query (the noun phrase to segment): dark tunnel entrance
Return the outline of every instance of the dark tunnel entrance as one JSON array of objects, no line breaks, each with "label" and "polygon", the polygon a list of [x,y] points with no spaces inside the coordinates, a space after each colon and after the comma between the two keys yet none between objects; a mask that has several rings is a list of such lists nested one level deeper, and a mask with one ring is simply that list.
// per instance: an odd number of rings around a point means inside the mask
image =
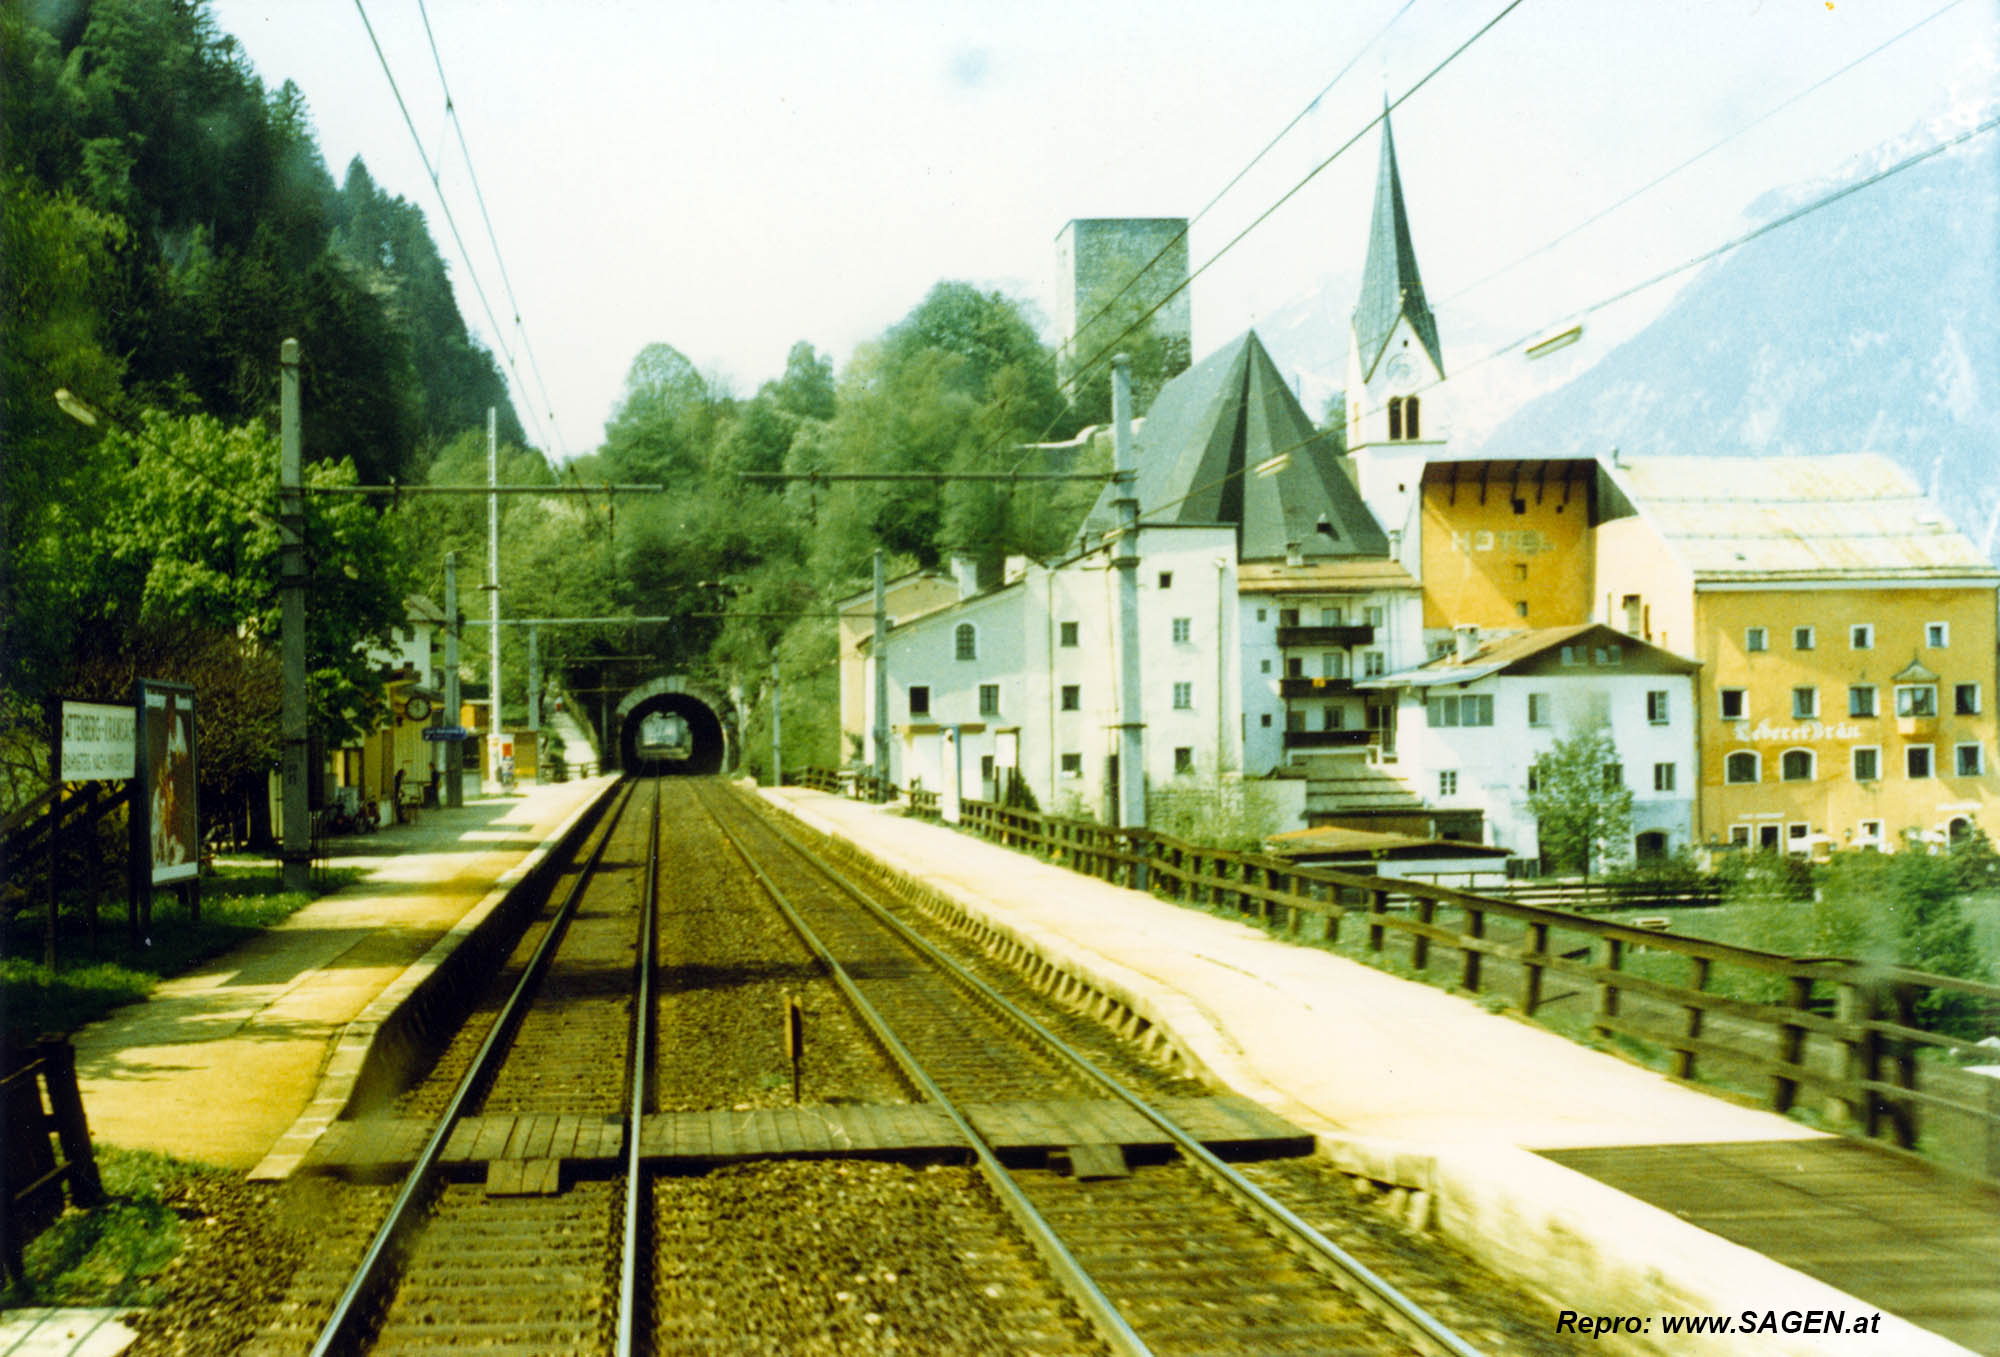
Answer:
[{"label": "dark tunnel entrance", "polygon": [[722,772],[729,763],[729,744],[721,718],[707,702],[687,692],[660,692],[639,700],[621,715],[619,738],[620,768],[633,776],[705,776]]}]

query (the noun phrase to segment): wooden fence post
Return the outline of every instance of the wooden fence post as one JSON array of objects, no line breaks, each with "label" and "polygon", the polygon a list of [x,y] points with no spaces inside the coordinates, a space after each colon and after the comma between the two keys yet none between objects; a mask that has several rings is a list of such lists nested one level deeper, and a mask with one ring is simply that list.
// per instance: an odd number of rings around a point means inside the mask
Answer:
[{"label": "wooden fence post", "polygon": [[[1698,1003],[1684,1006],[1683,1035],[1690,1044],[1677,1048],[1674,1059],[1674,1075],[1687,1081],[1696,1078],[1697,1052],[1692,1044],[1702,1033],[1704,1010]],[[1704,992],[1710,976],[1711,962],[1707,957],[1690,957],[1690,988],[1698,992]]]},{"label": "wooden fence post", "polygon": [[[1422,933],[1412,934],[1412,959],[1414,967],[1421,972],[1427,972],[1431,938]],[[1436,901],[1428,896],[1418,897],[1416,904],[1417,919],[1420,924],[1431,925],[1435,920]]]},{"label": "wooden fence post", "polygon": [[[1798,1066],[1803,1060],[1806,1028],[1792,1021],[1779,1024],[1778,1058],[1787,1066]],[[1788,1112],[1796,1102],[1799,1084],[1797,1079],[1785,1073],[1780,1072],[1773,1075],[1771,1102],[1773,1109],[1780,1113]],[[1793,1011],[1803,1013],[1809,1005],[1813,984],[1812,978],[1794,975],[1787,977],[1788,1005]]]},{"label": "wooden fence post", "polygon": [[[1461,950],[1461,988],[1470,993],[1479,993],[1481,975],[1482,953],[1474,946],[1464,946]],[[1468,903],[1464,907],[1465,918],[1464,929],[1466,939],[1474,941],[1483,940],[1486,934],[1485,911]]]},{"label": "wooden fence post", "polygon": [[1619,988],[1616,977],[1622,965],[1625,944],[1623,940],[1609,935],[1601,935],[1597,942],[1597,965],[1602,975],[1598,982],[1596,1012],[1599,1020],[1593,1023],[1593,1032],[1606,1039],[1613,1034],[1610,1025],[1600,1020],[1618,1017],[1619,1001]]},{"label": "wooden fence post", "polygon": [[103,1199],[103,1190],[95,1163],[76,1076],[74,1048],[68,1040],[55,1037],[42,1037],[38,1043],[38,1053],[42,1062],[47,1091],[56,1131],[68,1169],[72,1201],[81,1206],[93,1205]]},{"label": "wooden fence post", "polygon": [[1380,921],[1387,913],[1389,893],[1386,889],[1376,888],[1370,891],[1368,941],[1369,950],[1380,952],[1384,949],[1385,927]]},{"label": "wooden fence post", "polygon": [[1532,1017],[1542,1000],[1544,966],[1536,959],[1546,956],[1550,925],[1542,922],[1531,922],[1527,925],[1530,957],[1524,961],[1522,1008],[1524,1015]]}]

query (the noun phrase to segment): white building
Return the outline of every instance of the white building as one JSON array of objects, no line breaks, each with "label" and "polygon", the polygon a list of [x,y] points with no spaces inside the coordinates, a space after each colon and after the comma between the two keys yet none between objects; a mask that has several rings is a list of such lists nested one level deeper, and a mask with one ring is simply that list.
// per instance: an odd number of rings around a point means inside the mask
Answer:
[{"label": "white building", "polygon": [[1540,854],[1535,817],[1528,806],[1532,769],[1557,741],[1600,727],[1609,731],[1619,760],[1605,775],[1618,778],[1633,793],[1629,855],[1641,859],[1660,856],[1695,842],[1697,663],[1606,626],[1587,624],[1481,637],[1476,627],[1460,628],[1455,651],[1413,669],[1361,682],[1363,688],[1394,692],[1400,701],[1399,745],[1402,767],[1440,816],[1455,811],[1484,820],[1484,841],[1532,859]]}]

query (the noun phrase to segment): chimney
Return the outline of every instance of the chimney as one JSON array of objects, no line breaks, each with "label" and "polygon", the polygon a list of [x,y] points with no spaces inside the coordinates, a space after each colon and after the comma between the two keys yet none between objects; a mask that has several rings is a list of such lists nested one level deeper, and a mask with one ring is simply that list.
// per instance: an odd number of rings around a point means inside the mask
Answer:
[{"label": "chimney", "polygon": [[978,568],[977,559],[971,556],[954,554],[950,559],[951,572],[957,584],[959,600],[971,598],[979,592]]},{"label": "chimney", "polygon": [[1472,623],[1454,626],[1455,657],[1458,662],[1468,662],[1478,650],[1480,645],[1480,628]]},{"label": "chimney", "polygon": [[1287,541],[1286,546],[1286,565],[1295,567],[1304,565],[1304,558],[1301,543],[1297,541]]}]

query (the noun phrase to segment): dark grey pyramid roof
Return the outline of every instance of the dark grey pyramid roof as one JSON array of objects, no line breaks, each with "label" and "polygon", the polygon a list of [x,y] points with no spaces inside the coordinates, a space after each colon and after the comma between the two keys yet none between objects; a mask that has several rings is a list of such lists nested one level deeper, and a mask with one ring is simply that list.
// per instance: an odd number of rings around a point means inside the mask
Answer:
[{"label": "dark grey pyramid roof", "polygon": [[[1166,384],[1158,393],[1136,438],[1142,523],[1237,524],[1240,560],[1283,559],[1291,542],[1308,558],[1385,557],[1386,538],[1345,474],[1329,437],[1318,433],[1253,331],[1246,333]],[[1106,487],[1086,520],[1085,533],[1097,535],[1114,527],[1114,487]]]},{"label": "dark grey pyramid roof", "polygon": [[1440,375],[1444,372],[1435,319],[1428,307],[1410,235],[1387,110],[1382,119],[1382,147],[1369,244],[1360,294],[1353,316],[1353,335],[1364,381],[1372,376],[1400,316],[1407,316]]}]

